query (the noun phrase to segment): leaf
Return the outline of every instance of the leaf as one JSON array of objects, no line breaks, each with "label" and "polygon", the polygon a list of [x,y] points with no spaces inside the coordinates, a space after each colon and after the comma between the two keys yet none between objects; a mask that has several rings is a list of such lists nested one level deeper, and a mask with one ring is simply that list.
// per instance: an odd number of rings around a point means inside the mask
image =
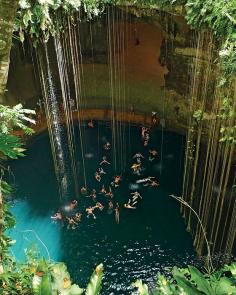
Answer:
[{"label": "leaf", "polygon": [[173,276],[175,280],[176,280],[179,287],[183,288],[184,291],[189,295],[201,295],[203,294],[199,291],[197,289],[192,283],[188,281],[186,277],[175,267],[173,270]]},{"label": "leaf", "polygon": [[90,279],[90,281],[87,287],[86,291],[86,295],[98,295],[100,293],[101,289],[102,286],[101,286],[103,275],[103,265],[101,264],[97,266]]},{"label": "leaf", "polygon": [[148,287],[147,285],[142,283],[142,280],[137,280],[136,282],[132,284],[132,286],[138,288],[138,291],[140,295],[149,295]]},{"label": "leaf", "polygon": [[197,285],[198,290],[203,292],[208,295],[214,294],[214,290],[211,287],[209,283],[205,278],[203,275],[196,267],[192,266],[188,266],[189,271],[191,275],[191,278]]},{"label": "leaf", "polygon": [[216,286],[215,290],[215,294],[219,295],[223,295],[236,294],[236,290],[235,281],[232,280],[232,279],[224,277],[221,277],[217,285]]}]

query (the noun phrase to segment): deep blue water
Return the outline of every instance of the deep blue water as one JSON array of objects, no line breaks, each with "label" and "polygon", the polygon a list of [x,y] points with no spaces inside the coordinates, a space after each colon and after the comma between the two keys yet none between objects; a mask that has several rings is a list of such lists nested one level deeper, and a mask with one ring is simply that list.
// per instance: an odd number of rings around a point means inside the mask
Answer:
[{"label": "deep blue water", "polygon": [[[184,138],[180,135],[167,132],[163,133],[159,130],[151,130],[151,142],[147,148],[143,147],[140,135],[140,128],[127,126],[123,135],[126,140],[127,145],[122,157],[128,168],[122,174],[122,182],[120,187],[114,190],[114,200],[120,204],[120,224],[116,224],[114,214],[108,214],[107,205],[107,197],[99,196],[98,200],[105,205],[105,210],[96,213],[96,220],[86,218],[85,208],[94,202],[90,199],[80,195],[78,202],[78,210],[83,214],[82,221],[77,229],[73,230],[59,224],[52,223],[50,216],[54,214],[59,206],[59,199],[48,135],[44,134],[33,139],[26,152],[27,156],[21,159],[10,163],[14,177],[12,181],[16,187],[15,200],[11,209],[17,220],[17,227],[11,231],[11,236],[18,241],[12,248],[14,255],[20,260],[24,259],[24,249],[36,243],[42,255],[48,256],[44,245],[37,239],[40,238],[48,249],[51,259],[58,260],[66,262],[73,279],[84,288],[95,266],[102,262],[105,268],[104,288],[102,294],[131,294],[131,283],[140,278],[151,285],[155,282],[157,272],[163,272],[168,273],[170,267],[176,265],[183,266],[191,262],[195,257],[191,237],[185,230],[184,222],[179,213],[179,205],[168,195],[172,193],[179,195],[181,190],[184,148]],[[94,178],[94,174],[103,155],[107,155],[108,159],[112,161],[111,151],[105,152],[102,146],[107,140],[111,141],[111,131],[109,125],[97,123],[93,129],[83,128],[85,138],[86,172],[89,190],[96,187],[97,191],[101,186]],[[129,167],[133,161],[131,156],[139,151],[145,156],[142,165],[145,169],[142,176],[156,176],[160,183],[159,188],[145,188],[141,186],[138,189],[143,198],[138,205],[136,210],[124,209],[123,204],[128,200],[132,185],[138,177],[133,175]],[[103,177],[102,181],[107,187],[115,173],[112,165],[105,167],[107,174]],[[148,161],[148,151],[151,147],[158,150],[158,158],[153,162]],[[79,168],[78,180],[81,187],[81,159],[78,155],[77,161]]]}]

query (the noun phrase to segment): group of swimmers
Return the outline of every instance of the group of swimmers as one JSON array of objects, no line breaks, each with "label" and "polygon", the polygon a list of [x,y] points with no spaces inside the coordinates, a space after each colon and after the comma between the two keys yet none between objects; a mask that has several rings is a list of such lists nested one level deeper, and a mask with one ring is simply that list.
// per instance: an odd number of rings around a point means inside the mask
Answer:
[{"label": "group of swimmers", "polygon": [[[120,207],[118,202],[114,200],[114,190],[119,187],[122,182],[122,175],[114,175],[107,189],[103,183],[97,193],[96,188],[90,191],[85,187],[81,187],[80,193],[89,199],[94,203],[86,208],[85,209],[85,215],[89,218],[97,219],[96,212],[103,211],[106,205],[99,199],[97,197],[105,199],[107,204],[107,211],[109,214],[114,213],[116,223],[120,223]],[[82,217],[82,213],[76,211],[77,201],[73,200],[68,205],[64,206],[63,210],[60,210],[54,215],[50,217],[54,220],[59,220],[63,222],[67,222],[67,227],[73,229],[77,228]],[[111,165],[108,154],[106,154],[111,148],[111,144],[107,141],[103,146],[104,154],[94,174],[95,180],[99,183],[101,183],[104,175],[108,174],[107,168]],[[143,164],[145,157],[139,152],[132,157],[133,161],[131,167],[132,173],[138,176],[141,176],[144,169]],[[131,192],[127,202],[124,203],[124,208],[133,210],[137,209],[137,205],[143,198],[138,190]],[[142,184],[143,187],[158,187],[159,183],[153,175],[148,177],[136,180],[136,184]],[[141,127],[141,138],[145,147],[147,147],[150,139],[149,128]],[[157,150],[153,149],[149,149],[147,159],[150,163],[156,160],[158,156]],[[92,120],[88,124],[88,128],[93,128],[94,124]]]}]

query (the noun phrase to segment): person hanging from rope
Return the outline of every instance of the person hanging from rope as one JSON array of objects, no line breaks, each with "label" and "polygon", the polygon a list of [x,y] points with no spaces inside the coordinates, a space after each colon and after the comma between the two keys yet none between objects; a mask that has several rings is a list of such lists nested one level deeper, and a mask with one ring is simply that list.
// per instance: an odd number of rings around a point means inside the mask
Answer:
[{"label": "person hanging from rope", "polygon": [[119,205],[117,201],[116,206],[114,210],[115,212],[115,219],[117,224],[119,224],[119,215],[120,217]]},{"label": "person hanging from rope", "polygon": [[95,174],[95,178],[99,183],[101,180],[101,176],[96,170]]},{"label": "person hanging from rope", "polygon": [[106,194],[106,190],[104,185],[103,184],[101,190],[100,188],[99,194],[104,194],[105,195]]},{"label": "person hanging from rope", "polygon": [[97,202],[95,206],[93,207],[94,209],[97,208],[101,211],[105,208],[104,207],[100,202]]},{"label": "person hanging from rope", "polygon": [[111,144],[108,142],[106,142],[103,147],[104,147],[105,150],[110,150],[111,148]]},{"label": "person hanging from rope", "polygon": [[94,128],[94,124],[92,120],[91,119],[88,123],[88,127],[90,128]]},{"label": "person hanging from rope", "polygon": [[142,199],[142,197],[138,191],[133,192],[135,193],[131,193],[132,197],[132,202],[135,202],[136,200],[139,201],[137,200]]},{"label": "person hanging from rope", "polygon": [[111,188],[109,185],[109,191],[104,195],[111,198],[113,198],[113,193]]},{"label": "person hanging from rope", "polygon": [[124,206],[125,208],[130,209],[135,209],[137,208],[132,205],[131,206],[131,201],[129,198],[128,203],[125,203]]},{"label": "person hanging from rope", "polygon": [[68,222],[68,223],[67,229],[71,229],[69,228],[74,229],[78,226],[78,223],[71,217],[66,217],[66,218]]},{"label": "person hanging from rope", "polygon": [[87,208],[86,207],[87,217],[88,219],[91,215],[95,220],[96,218],[96,217],[94,213],[93,214],[94,208],[95,207],[91,207],[91,206]]},{"label": "person hanging from rope", "polygon": [[106,156],[104,156],[103,155],[102,160],[99,165],[107,164],[109,165],[112,163],[108,162],[108,161]]},{"label": "person hanging from rope", "polygon": [[149,158],[148,158],[150,162],[154,161],[157,157],[158,153],[157,150],[153,149],[150,149],[149,152]]}]

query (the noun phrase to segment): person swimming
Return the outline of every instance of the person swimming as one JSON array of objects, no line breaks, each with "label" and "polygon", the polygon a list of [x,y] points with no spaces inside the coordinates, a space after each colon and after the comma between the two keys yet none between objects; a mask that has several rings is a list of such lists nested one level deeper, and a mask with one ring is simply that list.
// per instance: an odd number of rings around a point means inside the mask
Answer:
[{"label": "person swimming", "polygon": [[124,206],[125,208],[130,209],[135,209],[137,208],[132,205],[131,206],[131,201],[129,198],[128,203],[125,203]]},{"label": "person swimming", "polygon": [[131,193],[132,197],[132,201],[134,202],[139,199],[142,199],[142,197],[138,191],[133,192],[135,193]]},{"label": "person swimming", "polygon": [[106,194],[106,190],[104,185],[102,185],[102,187],[99,192],[99,194]]},{"label": "person swimming", "polygon": [[96,198],[96,191],[94,188],[91,193],[88,197],[89,197],[93,200],[97,199]]},{"label": "person swimming", "polygon": [[77,212],[74,217],[74,218],[76,222],[80,222],[82,217],[82,214],[78,212]]},{"label": "person swimming", "polygon": [[138,158],[143,158],[144,160],[144,156],[140,153],[136,153],[133,157],[133,159]]},{"label": "person swimming", "polygon": [[104,156],[103,155],[102,160],[99,165],[101,165],[105,164],[109,165],[112,164],[108,161],[106,156]]},{"label": "person swimming", "polygon": [[154,149],[152,150],[151,148],[149,151],[149,155],[150,154],[148,159],[150,160],[148,161],[152,161],[151,162],[156,159],[156,158],[158,154],[158,152]]},{"label": "person swimming", "polygon": [[133,172],[137,172],[140,168],[141,164],[139,163],[134,163],[133,165],[132,163],[131,169],[133,169]]},{"label": "person swimming", "polygon": [[106,192],[105,196],[112,198],[114,197],[112,196],[114,196],[111,188],[109,185],[109,190],[110,191]]},{"label": "person swimming", "polygon": [[77,227],[78,223],[71,217],[66,217],[66,218],[68,222],[67,230],[68,229],[70,228],[75,229]]},{"label": "person swimming", "polygon": [[95,206],[93,207],[94,209],[97,208],[101,211],[105,208],[104,207],[100,202],[97,202]]},{"label": "person swimming", "polygon": [[103,147],[104,147],[105,150],[110,150],[111,148],[111,144],[108,142],[106,142]]},{"label": "person swimming", "polygon": [[142,183],[153,181],[151,180],[156,178],[154,177],[150,177],[152,176],[145,178],[144,179],[140,179],[136,181],[137,184]]},{"label": "person swimming", "polygon": [[154,187],[158,187],[160,185],[158,181],[156,180],[152,180],[152,181],[145,184],[143,185],[145,186]]},{"label": "person swimming", "polygon": [[51,215],[51,219],[56,220],[63,220],[63,216],[62,215],[59,211],[57,212],[52,216]]},{"label": "person swimming", "polygon": [[87,191],[86,187],[82,187],[80,190],[81,194],[83,194],[83,195],[87,193]]},{"label": "person swimming", "polygon": [[72,200],[74,201],[71,201],[69,205],[70,209],[71,210],[72,210],[76,207],[78,203],[77,200]]},{"label": "person swimming", "polygon": [[90,128],[94,128],[94,124],[92,120],[91,119],[88,123],[88,127]]},{"label": "person swimming", "polygon": [[111,183],[112,186],[117,187],[120,185],[121,180],[121,176],[117,175],[114,177],[114,179]]},{"label": "person swimming", "polygon": [[93,214],[94,208],[95,207],[91,207],[91,206],[87,208],[86,207],[87,217],[88,219],[91,215],[95,220],[96,218],[96,217],[94,213]]},{"label": "person swimming", "polygon": [[98,169],[98,173],[101,175],[104,174],[105,176],[106,173],[103,168],[99,167]]},{"label": "person swimming", "polygon": [[113,205],[112,201],[109,201],[108,205],[108,209],[111,209],[112,210],[114,206]]},{"label": "person swimming", "polygon": [[97,181],[100,182],[101,180],[101,175],[96,171],[94,176]]},{"label": "person swimming", "polygon": [[119,224],[119,219],[120,221],[119,216],[120,216],[119,205],[120,204],[116,203],[116,208],[114,209],[115,213],[115,219],[117,224]]}]

